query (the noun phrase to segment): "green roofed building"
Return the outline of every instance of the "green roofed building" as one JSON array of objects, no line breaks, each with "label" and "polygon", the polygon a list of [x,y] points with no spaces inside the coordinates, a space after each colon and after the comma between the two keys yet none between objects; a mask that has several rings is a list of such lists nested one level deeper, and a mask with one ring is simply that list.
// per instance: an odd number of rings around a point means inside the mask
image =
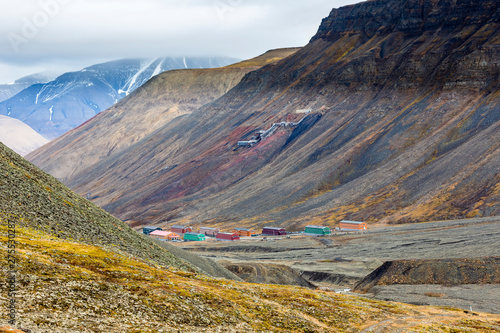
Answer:
[{"label": "green roofed building", "polygon": [[317,235],[330,235],[331,233],[331,231],[329,227],[319,226],[308,225],[305,229],[304,234]]},{"label": "green roofed building", "polygon": [[184,236],[184,241],[205,241],[205,239],[206,239],[204,234],[196,233],[185,233]]}]

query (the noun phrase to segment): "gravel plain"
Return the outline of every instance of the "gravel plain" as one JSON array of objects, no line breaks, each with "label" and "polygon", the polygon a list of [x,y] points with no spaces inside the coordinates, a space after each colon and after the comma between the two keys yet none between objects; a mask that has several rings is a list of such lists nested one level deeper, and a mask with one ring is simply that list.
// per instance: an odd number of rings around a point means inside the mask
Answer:
[{"label": "gravel plain", "polygon": [[[351,288],[360,280],[387,260],[474,258],[500,256],[500,217],[470,219],[374,227],[363,233],[346,233],[338,232],[328,237],[312,237],[299,234],[292,234],[287,237],[247,237],[238,242],[221,242],[213,240],[196,243],[179,243],[184,249],[195,252],[199,255],[234,264],[240,263],[279,264],[291,267],[300,275],[319,287],[334,290]],[[410,303],[457,307],[466,310],[482,311],[500,314],[500,285],[465,285],[455,286],[423,285],[412,286],[404,285],[378,286],[367,296],[379,299]]]}]

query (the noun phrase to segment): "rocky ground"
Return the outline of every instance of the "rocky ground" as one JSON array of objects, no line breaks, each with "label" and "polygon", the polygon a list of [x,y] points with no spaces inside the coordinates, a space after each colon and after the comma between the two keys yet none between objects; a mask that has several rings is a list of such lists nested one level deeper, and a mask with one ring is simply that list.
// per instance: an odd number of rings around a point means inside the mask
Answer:
[{"label": "rocky ground", "polygon": [[387,300],[403,302],[418,305],[431,305],[454,307],[474,311],[496,313],[500,313],[500,285],[496,284],[486,285],[460,285],[454,286],[432,285],[403,285],[377,286],[371,289],[371,294],[366,295],[381,300]]},{"label": "rocky ground", "polygon": [[[364,233],[338,233],[329,237],[308,237],[297,234],[286,237],[267,237],[267,241],[260,237],[246,238],[239,242],[218,242],[210,240],[202,243],[179,243],[183,248],[224,263],[245,265],[249,263],[285,265],[295,270],[297,274],[319,287],[337,290],[350,288],[387,260],[443,259],[478,258],[500,256],[500,249],[498,245],[500,241],[500,217],[460,220],[379,227],[373,228]],[[500,314],[500,307],[496,299],[500,299],[500,284],[478,285],[462,285],[444,286],[432,284],[415,286],[401,285],[378,286],[365,295],[379,299],[419,304],[444,305],[469,310],[471,306],[475,310]]]}]

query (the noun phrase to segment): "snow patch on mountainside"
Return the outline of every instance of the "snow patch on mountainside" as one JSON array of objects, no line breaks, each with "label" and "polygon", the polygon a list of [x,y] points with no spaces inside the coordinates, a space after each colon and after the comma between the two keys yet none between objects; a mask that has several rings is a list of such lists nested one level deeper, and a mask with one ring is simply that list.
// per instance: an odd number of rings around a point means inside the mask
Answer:
[{"label": "snow patch on mountainside", "polygon": [[132,92],[135,85],[139,76],[154,63],[157,59],[152,59],[154,60],[150,60],[145,66],[143,61],[143,63],[141,63],[141,67],[139,71],[132,77],[128,83],[127,89],[125,90],[125,94],[128,95]]},{"label": "snow patch on mountainside", "polygon": [[46,83],[51,81],[55,79],[60,73],[47,71],[47,72],[38,73],[21,78],[13,82],[5,84],[0,84],[0,103],[11,98],[23,90],[34,84],[41,83]]},{"label": "snow patch on mountainside", "polygon": [[161,73],[162,71],[162,65],[164,61],[165,60],[160,60],[158,64],[153,73],[152,76],[153,77]]}]

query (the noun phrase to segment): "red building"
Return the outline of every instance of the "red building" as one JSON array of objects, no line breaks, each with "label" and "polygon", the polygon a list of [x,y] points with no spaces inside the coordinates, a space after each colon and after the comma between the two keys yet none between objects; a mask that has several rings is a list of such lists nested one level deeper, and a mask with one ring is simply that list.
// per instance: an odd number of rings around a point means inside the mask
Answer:
[{"label": "red building", "polygon": [[171,227],[171,231],[178,234],[182,234],[190,232],[192,232],[192,229],[190,227],[175,225]]},{"label": "red building", "polygon": [[285,235],[287,234],[285,229],[284,228],[272,227],[264,227],[262,231],[262,234],[265,235]]},{"label": "red building", "polygon": [[201,234],[203,234],[207,236],[211,236],[215,237],[220,231],[221,230],[217,228],[205,227],[200,227],[199,232]]},{"label": "red building", "polygon": [[218,233],[216,237],[216,239],[220,240],[224,240],[231,241],[240,240],[240,236],[236,233]]}]

